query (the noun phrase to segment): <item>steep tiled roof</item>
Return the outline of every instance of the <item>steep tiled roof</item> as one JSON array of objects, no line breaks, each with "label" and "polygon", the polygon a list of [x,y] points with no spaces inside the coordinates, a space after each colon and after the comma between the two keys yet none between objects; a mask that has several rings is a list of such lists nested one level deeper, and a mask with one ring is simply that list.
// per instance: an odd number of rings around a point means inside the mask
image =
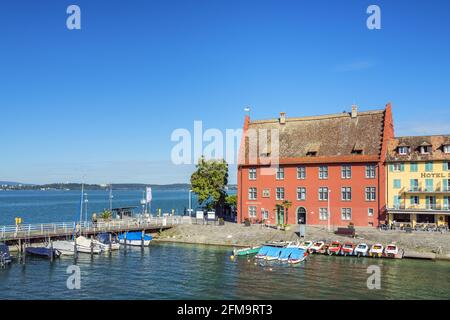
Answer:
[{"label": "steep tiled roof", "polygon": [[[413,136],[397,137],[388,141],[388,152],[386,161],[394,162],[396,161],[400,162],[405,161],[423,161],[446,160],[450,160],[450,154],[443,153],[443,145],[450,145],[450,135],[438,135],[434,136]],[[407,146],[410,148],[410,152],[406,155],[399,155],[397,149],[400,146]],[[432,150],[430,154],[421,154],[419,151],[420,146],[431,146]]]},{"label": "steep tiled roof", "polygon": [[[280,142],[279,153],[281,163],[291,159],[295,162],[306,162],[324,161],[328,158],[345,161],[371,161],[379,159],[382,146],[385,110],[374,111],[358,112],[354,118],[348,112],[313,117],[291,118],[286,118],[285,124],[280,124],[279,119],[259,120],[250,122],[248,126],[249,131],[253,130],[257,131],[263,129],[267,130],[270,144],[270,130],[278,129]],[[247,160],[249,151],[247,139],[245,152]]]}]

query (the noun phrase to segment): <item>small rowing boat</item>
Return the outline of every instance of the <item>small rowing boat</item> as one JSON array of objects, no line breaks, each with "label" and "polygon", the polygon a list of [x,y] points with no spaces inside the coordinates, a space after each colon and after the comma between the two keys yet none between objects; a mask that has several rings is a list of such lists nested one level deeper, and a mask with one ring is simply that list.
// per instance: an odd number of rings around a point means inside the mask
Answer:
[{"label": "small rowing boat", "polygon": [[253,246],[255,247],[250,247],[238,249],[234,249],[233,251],[233,255],[236,256],[244,256],[248,255],[257,254],[259,251],[261,247],[262,246]]}]

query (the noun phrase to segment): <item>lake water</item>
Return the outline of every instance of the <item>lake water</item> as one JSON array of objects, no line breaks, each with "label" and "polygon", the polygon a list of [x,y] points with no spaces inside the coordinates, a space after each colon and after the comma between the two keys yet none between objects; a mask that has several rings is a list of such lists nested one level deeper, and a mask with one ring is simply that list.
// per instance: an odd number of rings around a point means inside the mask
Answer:
[{"label": "lake water", "polygon": [[[81,254],[77,260],[70,257],[64,257],[53,262],[27,256],[26,264],[20,264],[17,260],[5,269],[0,270],[0,299],[448,299],[450,295],[450,264],[446,262],[436,262],[413,260],[397,260],[318,256],[312,256],[305,262],[297,266],[289,266],[276,263],[257,263],[252,259],[242,258],[230,260],[231,249],[226,247],[174,244],[153,243],[149,248],[129,248],[115,252],[92,257]],[[57,221],[68,221],[76,219],[78,199],[76,192],[0,192],[0,224],[10,223],[18,214],[28,222]],[[154,193],[154,204],[168,210],[176,207],[181,213],[188,204],[186,191],[161,191]],[[115,193],[115,206],[132,205],[139,202],[141,191],[123,191]],[[81,289],[69,290],[66,285],[68,267],[75,264],[81,268]],[[381,289],[368,290],[367,285],[367,268],[372,265],[378,266],[381,274]],[[92,192],[92,200],[88,203],[95,210],[101,210],[107,203],[107,193]]]}]

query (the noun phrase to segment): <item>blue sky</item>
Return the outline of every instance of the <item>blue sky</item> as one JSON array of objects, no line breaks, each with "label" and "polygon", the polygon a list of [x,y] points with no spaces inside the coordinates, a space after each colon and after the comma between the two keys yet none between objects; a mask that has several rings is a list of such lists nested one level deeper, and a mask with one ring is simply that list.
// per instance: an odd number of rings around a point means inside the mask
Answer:
[{"label": "blue sky", "polygon": [[[208,0],[114,1],[55,0],[35,1],[1,1],[0,10],[0,179],[36,183],[61,181],[166,183],[187,182],[193,167],[188,165],[176,166],[169,159],[174,142],[169,139],[173,130],[179,128],[193,129],[193,120],[202,120],[204,128],[240,128],[243,123],[245,106],[251,106],[251,117],[255,119],[276,117],[280,111],[285,111],[288,117],[342,112],[355,103],[362,109],[382,108],[388,101],[392,102],[397,135],[450,133],[450,82],[449,1],[385,1],[377,0],[319,1]],[[72,3],[81,7],[81,30],[67,30],[66,25],[66,9]],[[371,3],[381,6],[382,30],[368,30],[366,9]],[[231,182],[235,182],[235,171],[231,167]]]}]

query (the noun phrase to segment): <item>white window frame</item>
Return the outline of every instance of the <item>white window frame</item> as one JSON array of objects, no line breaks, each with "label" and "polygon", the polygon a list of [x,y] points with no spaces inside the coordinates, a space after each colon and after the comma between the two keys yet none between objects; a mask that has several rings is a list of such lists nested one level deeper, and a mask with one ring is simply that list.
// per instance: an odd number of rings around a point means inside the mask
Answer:
[{"label": "white window frame", "polygon": [[[319,193],[318,197],[319,201],[328,201],[329,193],[329,188],[327,187],[319,187]],[[325,196],[325,197],[322,196],[326,195]]]},{"label": "white window frame", "polygon": [[[305,201],[306,199],[306,187],[297,187],[297,200],[300,201]],[[303,199],[301,196],[299,198],[299,194],[300,195],[304,195]]]},{"label": "white window frame", "polygon": [[248,199],[251,200],[257,200],[257,188],[255,187],[249,187],[248,194]]},{"label": "white window frame", "polygon": [[328,208],[319,208],[319,220],[326,221],[324,220],[328,220]]},{"label": "white window frame", "polygon": [[352,199],[352,188],[350,187],[341,187],[341,200],[344,201],[351,201]]},{"label": "white window frame", "polygon": [[261,216],[263,220],[268,220],[269,218],[269,211],[263,208],[261,208]]},{"label": "white window frame", "polygon": [[248,179],[251,180],[255,180],[257,179],[257,175],[256,168],[249,168],[248,175]]},{"label": "white window frame", "polygon": [[374,215],[374,210],[375,212],[374,208],[368,208],[368,217],[373,217]]},{"label": "white window frame", "polygon": [[277,167],[276,176],[276,180],[284,180],[285,174],[284,167]]},{"label": "white window frame", "polygon": [[[376,187],[365,187],[365,201],[372,201],[370,202],[376,201]],[[368,196],[369,194],[369,198]]]},{"label": "white window frame", "polygon": [[402,164],[403,163],[393,163],[393,172],[401,172]]},{"label": "white window frame", "polygon": [[324,180],[324,179],[328,179],[328,166],[319,166],[319,179]]},{"label": "white window frame", "polygon": [[369,179],[375,179],[376,177],[376,165],[366,165],[365,172],[365,177]]},{"label": "white window frame", "polygon": [[444,153],[449,154],[450,152],[450,145],[444,145],[443,149]]},{"label": "white window frame", "polygon": [[256,218],[257,216],[257,210],[256,206],[251,205],[253,206],[248,206],[248,216],[251,218]]},{"label": "white window frame", "polygon": [[352,218],[352,212],[351,208],[341,208],[341,220],[346,221],[350,221]]},{"label": "white window frame", "polygon": [[341,178],[344,179],[351,179],[352,175],[352,166],[350,165],[342,165],[341,168]]},{"label": "white window frame", "polygon": [[284,187],[276,187],[276,200],[284,200],[285,194],[285,192]]},{"label": "white window frame", "polygon": [[306,179],[306,166],[298,166],[297,169],[297,179],[302,180]]}]

